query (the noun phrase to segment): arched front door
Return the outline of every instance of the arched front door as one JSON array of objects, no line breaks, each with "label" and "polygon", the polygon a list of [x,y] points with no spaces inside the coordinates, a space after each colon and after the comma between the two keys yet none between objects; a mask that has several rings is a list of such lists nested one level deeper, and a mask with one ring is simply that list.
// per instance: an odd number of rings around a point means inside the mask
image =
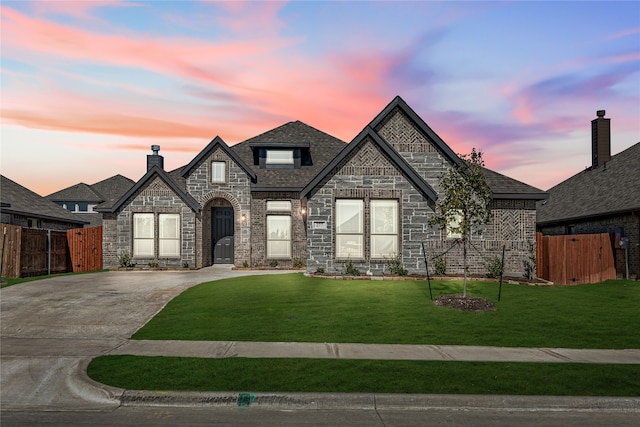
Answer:
[{"label": "arched front door", "polygon": [[211,240],[212,248],[211,248],[213,264],[234,264],[234,211],[232,206],[213,206],[211,209]]}]

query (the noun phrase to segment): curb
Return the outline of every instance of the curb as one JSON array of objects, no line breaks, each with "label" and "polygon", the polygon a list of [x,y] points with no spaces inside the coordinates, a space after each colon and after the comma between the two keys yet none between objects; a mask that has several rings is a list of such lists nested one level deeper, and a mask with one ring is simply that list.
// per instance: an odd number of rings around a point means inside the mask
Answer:
[{"label": "curb", "polygon": [[409,394],[337,393],[261,393],[231,392],[182,392],[134,391],[126,390],[121,397],[121,406],[202,407],[250,407],[266,409],[325,410],[330,409],[357,410],[420,410],[431,409],[454,410],[476,409],[485,410],[503,410],[525,412],[545,411],[549,412],[558,411],[581,412],[605,411],[629,413],[640,413],[640,398],[622,397],[580,397],[558,396],[451,395]]}]

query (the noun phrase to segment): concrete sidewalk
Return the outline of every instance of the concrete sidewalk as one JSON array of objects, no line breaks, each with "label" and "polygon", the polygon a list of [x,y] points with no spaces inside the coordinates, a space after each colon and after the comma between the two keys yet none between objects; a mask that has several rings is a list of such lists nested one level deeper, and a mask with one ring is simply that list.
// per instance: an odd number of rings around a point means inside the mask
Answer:
[{"label": "concrete sidewalk", "polygon": [[640,364],[640,349],[604,350],[598,349],[530,348],[435,345],[401,345],[379,344],[331,343],[269,342],[201,341],[175,341],[129,340],[106,354],[113,355],[131,355],[218,358],[240,357],[249,358],[310,358],[400,360],[463,361],[512,362],[567,363],[628,364]]}]

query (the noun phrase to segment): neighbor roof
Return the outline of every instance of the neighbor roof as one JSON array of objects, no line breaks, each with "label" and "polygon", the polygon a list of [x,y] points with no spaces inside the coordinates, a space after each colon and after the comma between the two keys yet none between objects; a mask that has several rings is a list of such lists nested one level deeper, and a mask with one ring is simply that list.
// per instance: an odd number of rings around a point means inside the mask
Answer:
[{"label": "neighbor roof", "polygon": [[79,201],[100,203],[111,199],[118,198],[134,185],[134,181],[119,174],[91,185],[83,183],[79,183],[46,196],[47,199],[54,201]]},{"label": "neighbor roof", "polygon": [[597,168],[589,168],[577,174],[548,190],[549,196],[548,200],[538,203],[537,208],[537,225],[546,225],[554,223],[593,217],[604,216],[623,212],[640,211],[640,175],[639,171],[640,159],[640,141],[634,145],[612,157],[605,165]]},{"label": "neighbor roof", "polygon": [[492,170],[486,168],[482,168],[484,174],[488,185],[491,190],[493,199],[514,199],[543,200],[549,197],[546,192],[522,182],[508,177]]},{"label": "neighbor roof", "polygon": [[[251,166],[257,178],[256,182],[252,186],[252,191],[299,191],[309,183],[325,166],[335,158],[346,145],[345,142],[310,126],[300,121],[290,122],[271,130],[230,147],[246,164]],[[254,162],[253,148],[261,146],[290,148],[294,147],[309,147],[313,164],[303,166],[298,169],[260,169]]]},{"label": "neighbor roof", "polygon": [[1,180],[0,185],[1,190],[0,195],[2,204],[0,209],[4,212],[37,218],[61,221],[62,222],[79,224],[81,226],[89,222],[79,220],[77,216],[47,199],[26,188],[4,176],[0,175]]}]

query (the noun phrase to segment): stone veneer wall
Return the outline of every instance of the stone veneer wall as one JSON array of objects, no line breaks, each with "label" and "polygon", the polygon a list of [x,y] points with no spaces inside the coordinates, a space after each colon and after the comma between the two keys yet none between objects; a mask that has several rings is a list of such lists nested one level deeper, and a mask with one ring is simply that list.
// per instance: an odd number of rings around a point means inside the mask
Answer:
[{"label": "stone veneer wall", "polygon": [[[195,226],[197,231],[195,245],[197,249],[197,259],[196,266],[200,267],[211,265],[211,207],[224,205],[215,199],[225,199],[234,209],[235,222],[234,227],[234,264],[241,265],[244,260],[249,260],[251,255],[251,203],[250,180],[245,171],[234,162],[223,149],[217,148],[196,167],[195,167],[187,178],[186,184],[188,192],[198,201],[203,208],[202,214],[196,218]],[[226,183],[211,183],[211,165],[212,161],[226,161]],[[247,220],[243,223],[242,215],[246,216]]]},{"label": "stone veneer wall", "polygon": [[[299,194],[290,192],[257,192],[253,194],[251,206],[252,217],[251,224],[252,233],[251,234],[251,257],[249,262],[250,266],[255,267],[269,266],[272,259],[267,258],[266,251],[266,217],[268,213],[266,209],[267,201],[291,201],[291,217],[292,257],[288,259],[277,258],[278,267],[291,267],[296,260],[306,264],[307,256],[307,240],[306,229],[302,210],[305,202],[299,199]],[[285,213],[274,212],[274,214],[287,214]]]},{"label": "stone veneer wall", "polygon": [[[447,239],[444,230],[427,225],[434,212],[432,203],[425,200],[373,144],[367,142],[351,159],[347,159],[338,167],[335,175],[326,181],[308,201],[308,271],[313,272],[322,267],[326,273],[342,273],[344,260],[335,260],[334,198],[345,197],[382,198],[398,198],[400,202],[401,220],[401,256],[404,267],[412,274],[425,274],[425,268],[422,247],[423,241],[430,261],[430,272],[435,271],[432,257],[446,252],[447,274],[463,274],[463,249],[454,239]],[[486,274],[486,264],[495,256],[501,256],[503,243],[506,247],[505,272],[514,275],[525,275],[525,264],[535,252],[535,202],[523,200],[493,200],[490,220],[483,228],[483,235],[472,237],[468,255],[469,273],[474,274]],[[440,191],[439,181],[441,174],[451,167],[443,155],[400,110],[396,110],[376,128],[377,132],[396,149],[436,192]],[[385,270],[385,261],[351,260],[362,273],[368,269],[377,274]],[[314,221],[326,221],[327,229],[314,229]]]},{"label": "stone veneer wall", "polygon": [[[196,213],[159,178],[156,178],[124,204],[124,208],[116,215],[116,233],[117,245],[115,265],[111,263],[113,259],[113,249],[109,243],[102,244],[104,249],[106,245],[107,252],[103,257],[105,264],[108,260],[110,265],[104,265],[105,268],[118,266],[117,258],[120,253],[127,251],[133,255],[132,240],[132,213],[179,213],[181,217],[181,256],[176,258],[162,258],[156,257],[146,258],[132,258],[132,262],[134,262],[139,266],[147,266],[149,262],[157,262],[159,267],[183,267],[185,263],[191,266],[196,266],[195,229],[195,221]],[[105,219],[103,234],[104,241],[113,234],[113,219]],[[158,230],[156,217],[156,224],[155,231],[157,239]],[[156,238],[155,250],[157,254],[158,247]]]}]

